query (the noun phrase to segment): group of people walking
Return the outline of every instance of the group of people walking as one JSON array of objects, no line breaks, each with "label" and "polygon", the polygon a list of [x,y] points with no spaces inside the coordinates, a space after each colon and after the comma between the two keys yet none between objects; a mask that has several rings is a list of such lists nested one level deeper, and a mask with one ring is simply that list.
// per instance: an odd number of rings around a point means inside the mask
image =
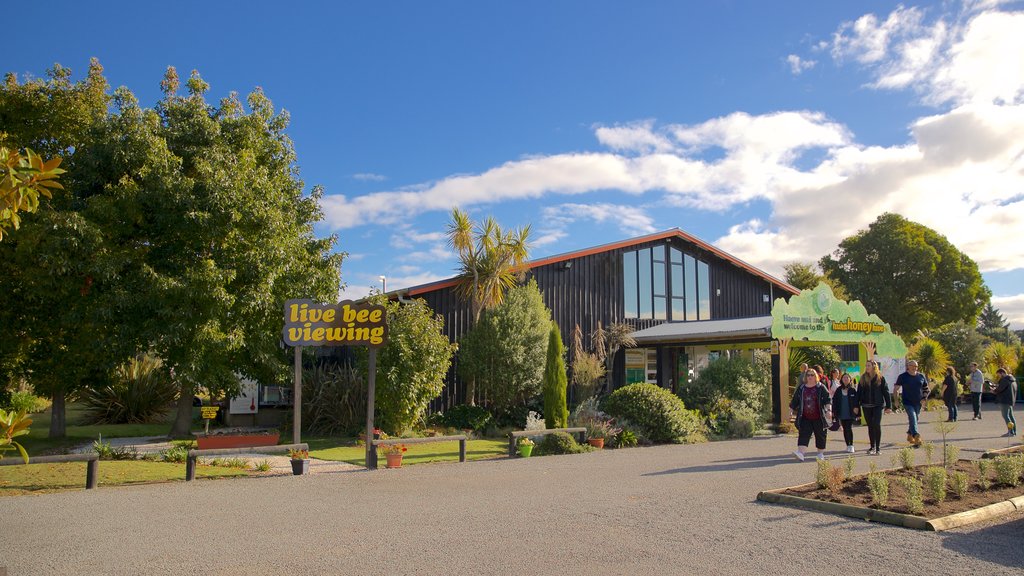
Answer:
[{"label": "group of people walking", "polygon": [[[827,378],[820,366],[802,366],[798,386],[790,403],[790,407],[798,429],[798,446],[794,454],[797,459],[804,461],[811,436],[815,439],[818,459],[823,459],[828,430],[835,431],[842,427],[847,453],[854,453],[852,423],[863,416],[868,429],[869,447],[867,454],[879,454],[881,441],[881,420],[883,413],[891,413],[893,409],[893,397],[899,396],[908,419],[907,442],[918,447],[922,442],[918,427],[922,404],[930,394],[928,378],[919,371],[918,361],[908,360],[905,371],[897,378],[891,395],[885,379],[878,370],[877,362],[868,360],[859,383],[854,382],[850,374],[832,370]],[[998,382],[992,390],[1008,428],[1007,436],[1016,435],[1016,425],[1012,408],[1016,398],[1017,383],[1006,367],[997,370]],[[943,382],[942,397],[948,412],[947,422],[956,422],[958,417],[957,403],[960,393],[960,386],[955,369],[948,367]],[[987,383],[976,363],[972,363],[969,383],[975,420],[981,419],[981,396]]]}]

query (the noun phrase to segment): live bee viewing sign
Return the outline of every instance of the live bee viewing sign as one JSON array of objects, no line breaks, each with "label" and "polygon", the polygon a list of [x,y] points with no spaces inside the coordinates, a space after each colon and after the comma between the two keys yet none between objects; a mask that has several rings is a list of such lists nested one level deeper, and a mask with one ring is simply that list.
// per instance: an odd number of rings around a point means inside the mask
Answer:
[{"label": "live bee viewing sign", "polygon": [[[290,299],[285,302],[283,340],[285,344],[294,347],[295,352],[293,397],[294,401],[293,440],[295,444],[301,443],[302,347],[340,346],[365,346],[369,347],[367,373],[367,438],[372,438],[375,397],[376,351],[387,343],[387,308],[382,305],[344,301],[337,304],[325,304],[306,299]],[[376,449],[372,442],[366,442],[366,466],[370,469],[376,468]]]},{"label": "live bee viewing sign", "polygon": [[387,335],[386,310],[384,306],[367,304],[358,304],[351,301],[346,301],[336,304],[321,304],[310,300],[295,299],[285,302],[285,323],[283,332],[284,342],[292,346],[330,346],[363,345],[377,348],[385,344]]}]

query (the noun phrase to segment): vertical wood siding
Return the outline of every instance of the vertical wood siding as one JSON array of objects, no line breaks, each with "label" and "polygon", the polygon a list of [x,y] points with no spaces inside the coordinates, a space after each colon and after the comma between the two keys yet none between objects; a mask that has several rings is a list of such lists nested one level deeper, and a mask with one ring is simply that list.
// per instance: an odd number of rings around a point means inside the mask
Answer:
[{"label": "vertical wood siding", "polygon": [[[568,351],[566,362],[571,368],[573,358],[571,349],[572,333],[578,323],[584,334],[584,344],[589,348],[590,336],[599,321],[605,328],[616,322],[627,322],[637,331],[661,324],[664,320],[623,318],[623,294],[622,253],[666,243],[708,264],[712,320],[770,315],[773,298],[783,295],[777,287],[773,292],[769,282],[679,238],[669,238],[588,255],[532,268],[526,277],[536,279],[544,300],[560,330]],[[468,331],[471,321],[469,305],[461,300],[453,287],[445,287],[416,296],[424,299],[431,308],[443,317],[447,336],[455,343]],[[431,411],[442,411],[466,401],[464,385],[457,379],[457,357],[441,396],[431,403]],[[570,401],[576,400],[571,386]],[[769,294],[769,302],[764,302],[763,294]],[[618,361],[618,372],[623,368]]]}]

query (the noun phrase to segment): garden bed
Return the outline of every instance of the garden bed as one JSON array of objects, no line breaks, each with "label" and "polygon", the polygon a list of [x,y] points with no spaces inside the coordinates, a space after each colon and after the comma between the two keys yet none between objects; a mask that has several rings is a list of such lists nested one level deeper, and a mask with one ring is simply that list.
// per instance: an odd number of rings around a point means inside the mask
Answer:
[{"label": "garden bed", "polygon": [[250,447],[271,446],[277,445],[279,440],[279,432],[275,429],[252,429],[226,428],[212,431],[208,434],[196,434],[197,447],[201,450],[210,449],[220,449]]},{"label": "garden bed", "polygon": [[[943,530],[1024,510],[1024,483],[1014,486],[1000,484],[996,479],[994,468],[991,464],[986,476],[991,485],[986,489],[981,488],[979,468],[973,461],[959,460],[947,470],[947,495],[940,501],[930,493],[926,476],[927,468],[941,468],[941,463],[937,466],[920,465],[909,469],[900,468],[878,471],[888,479],[888,500],[884,506],[875,505],[867,475],[854,476],[843,482],[839,490],[819,487],[817,482],[782,489],[765,491],[758,495],[758,500],[809,508],[821,511],[924,530]],[[913,514],[902,479],[914,479],[920,481],[923,489],[923,509]],[[953,472],[961,472],[967,476],[967,490],[959,497],[952,488]]]}]

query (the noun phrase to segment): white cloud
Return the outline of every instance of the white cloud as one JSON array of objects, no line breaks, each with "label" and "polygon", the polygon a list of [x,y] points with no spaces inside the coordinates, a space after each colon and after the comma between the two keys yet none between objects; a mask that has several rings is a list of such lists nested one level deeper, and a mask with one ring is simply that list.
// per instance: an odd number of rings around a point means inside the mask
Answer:
[{"label": "white cloud", "polygon": [[373,173],[357,173],[352,175],[352,178],[357,180],[364,181],[378,182],[387,180],[387,177],[385,176]]},{"label": "white cloud", "polygon": [[798,75],[805,71],[813,68],[817,63],[817,61],[803,59],[799,56],[794,54],[790,54],[786,57],[786,61],[790,68],[792,74]]},{"label": "white cloud", "polygon": [[871,87],[882,89],[900,89],[911,88],[920,93],[924,102],[933,105],[976,103],[1019,103],[1024,92],[1024,13],[1000,11],[997,2],[965,3],[960,14],[938,16],[931,22],[925,22],[925,12],[916,8],[896,8],[883,23],[871,14],[841,25],[833,37],[831,53],[838,62],[850,57],[868,68],[875,75]]},{"label": "white cloud", "polygon": [[1024,329],[1024,293],[1010,296],[993,296],[991,299],[992,305],[1000,311],[1010,324],[1011,329],[1016,330]]},{"label": "white cloud", "polygon": [[547,228],[556,228],[542,235],[558,239],[565,236],[564,228],[573,223],[582,220],[589,220],[600,224],[613,223],[624,233],[630,235],[641,235],[655,232],[654,219],[648,215],[644,209],[636,206],[609,204],[611,203],[583,204],[568,203],[559,205],[546,207],[543,211],[543,225]]}]

